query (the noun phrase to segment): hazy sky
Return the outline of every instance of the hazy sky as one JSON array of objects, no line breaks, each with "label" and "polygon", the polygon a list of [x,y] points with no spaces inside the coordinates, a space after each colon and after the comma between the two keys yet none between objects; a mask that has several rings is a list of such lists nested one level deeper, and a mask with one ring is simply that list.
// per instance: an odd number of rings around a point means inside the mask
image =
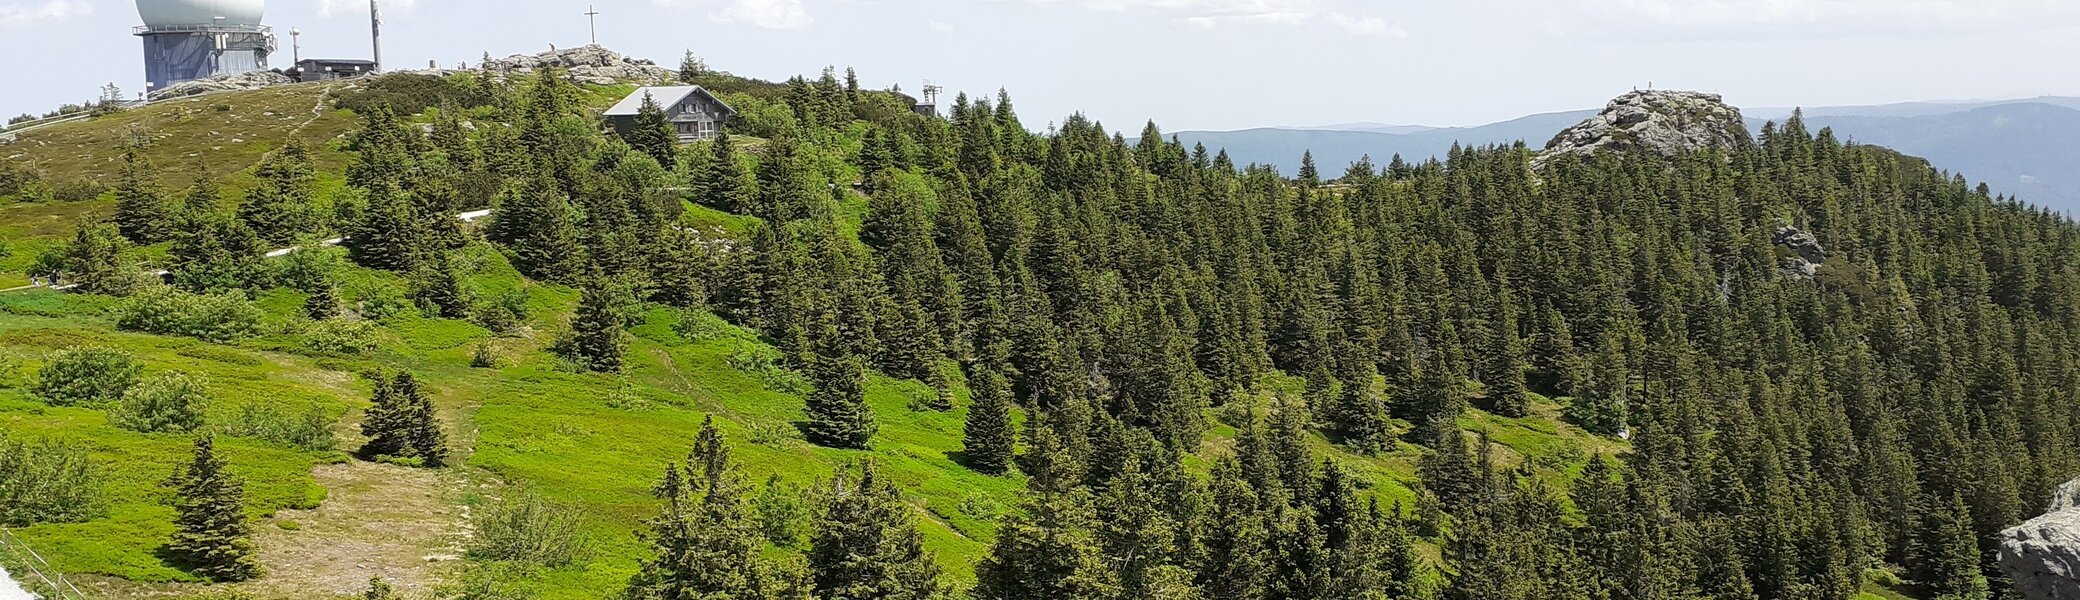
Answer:
[{"label": "hazy sky", "polygon": [[[1940,99],[2080,94],[2080,0],[595,0],[603,45],[672,66],[690,48],[718,69],[770,79],[852,65],[872,88],[897,84],[913,92],[926,77],[957,91],[988,93],[1007,87],[1027,124],[1037,128],[1079,110],[1115,128],[1135,131],[1150,117],[1171,131],[1367,121],[1437,125],[1479,124],[1533,113],[1594,107],[1635,86],[1710,90],[1744,106],[1840,105]],[[0,113],[40,112],[93,97],[111,80],[132,93],[142,88],[141,43],[128,32],[139,20],[132,0],[0,0]],[[391,67],[460,62],[587,42],[584,0],[385,0],[385,55]],[[367,57],[367,20],[365,0],[269,0],[267,20],[283,37],[276,67],[289,63],[289,27],[302,28],[304,57]]]}]

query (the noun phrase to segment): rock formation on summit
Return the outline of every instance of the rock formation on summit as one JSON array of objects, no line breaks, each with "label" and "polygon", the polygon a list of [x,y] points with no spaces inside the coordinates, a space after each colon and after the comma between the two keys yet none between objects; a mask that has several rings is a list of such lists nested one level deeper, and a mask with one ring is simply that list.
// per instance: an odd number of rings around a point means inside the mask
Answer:
[{"label": "rock formation on summit", "polygon": [[2063,485],[2056,495],[2049,513],[2000,533],[1999,568],[2013,580],[2016,592],[2025,600],[2080,600],[2080,479]]},{"label": "rock formation on summit", "polygon": [[570,77],[579,83],[605,85],[627,82],[649,85],[673,81],[678,76],[676,72],[659,66],[647,59],[631,59],[596,44],[529,55],[518,54],[502,59],[491,59],[480,64],[478,68],[500,75],[531,72],[542,67],[555,67],[567,70]]},{"label": "rock formation on summit", "polygon": [[149,98],[153,100],[160,100],[198,95],[217,92],[249,90],[293,83],[293,79],[278,71],[262,70],[244,73],[221,75],[177,83],[150,93]]},{"label": "rock formation on summit", "polygon": [[1733,149],[1751,147],[1754,143],[1738,108],[1725,104],[1721,95],[1686,91],[1649,90],[1631,92],[1615,98],[1598,114],[1559,133],[1533,162],[1534,168],[1541,168],[1554,157],[1571,154],[1588,155],[1600,152],[1646,152],[1669,157],[1710,148]]}]

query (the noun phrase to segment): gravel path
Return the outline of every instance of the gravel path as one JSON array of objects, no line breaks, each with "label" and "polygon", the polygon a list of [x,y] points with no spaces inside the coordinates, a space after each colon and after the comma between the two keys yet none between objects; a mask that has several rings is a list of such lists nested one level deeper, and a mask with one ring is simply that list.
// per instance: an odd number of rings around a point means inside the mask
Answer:
[{"label": "gravel path", "polygon": [[10,577],[4,567],[0,567],[0,600],[35,600],[36,597],[26,591]]}]

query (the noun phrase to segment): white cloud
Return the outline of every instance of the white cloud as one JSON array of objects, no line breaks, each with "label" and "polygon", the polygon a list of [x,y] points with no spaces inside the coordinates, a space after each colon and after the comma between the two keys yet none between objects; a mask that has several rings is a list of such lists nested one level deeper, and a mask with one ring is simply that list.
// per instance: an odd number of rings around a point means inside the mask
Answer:
[{"label": "white cloud", "polygon": [[802,0],[652,0],[653,4],[664,7],[707,8],[709,19],[723,23],[738,23],[779,30],[804,30],[815,22]]},{"label": "white cloud", "polygon": [[[337,16],[357,17],[367,15],[368,2],[364,0],[316,0],[318,13],[321,17],[330,18]],[[419,0],[379,0],[380,10],[386,15],[397,13],[410,13],[416,6]]]},{"label": "white cloud", "polygon": [[1356,35],[1402,37],[1407,33],[1398,24],[1380,15],[1354,11],[1361,2],[1354,0],[1026,0],[1040,5],[1070,5],[1101,12],[1158,14],[1192,26],[1215,27],[1230,25],[1259,25],[1300,26],[1312,24],[1329,24]]},{"label": "white cloud", "polygon": [[1589,8],[1593,17],[1616,17],[1596,20],[1622,28],[1626,26],[1682,30],[1740,29],[1752,33],[1776,35],[1954,31],[2080,26],[2080,3],[2069,0],[1576,0],[1575,4]]},{"label": "white cloud", "polygon": [[1377,16],[1361,15],[1353,15],[1342,13],[1333,13],[1328,17],[1331,22],[1355,34],[1369,36],[1379,36],[1399,38],[1406,37],[1409,33],[1399,25]]},{"label": "white cloud", "polygon": [[0,27],[10,28],[64,20],[93,15],[95,8],[93,4],[80,0],[49,0],[38,4],[16,5],[0,5]]},{"label": "white cloud", "polygon": [[956,32],[956,26],[947,22],[935,20],[929,22],[928,26],[931,31],[942,34],[950,34]]},{"label": "white cloud", "polygon": [[804,29],[813,24],[813,19],[801,0],[728,0],[726,6],[719,11],[711,14],[711,18],[722,22],[747,24],[771,29],[786,30],[797,30]]}]

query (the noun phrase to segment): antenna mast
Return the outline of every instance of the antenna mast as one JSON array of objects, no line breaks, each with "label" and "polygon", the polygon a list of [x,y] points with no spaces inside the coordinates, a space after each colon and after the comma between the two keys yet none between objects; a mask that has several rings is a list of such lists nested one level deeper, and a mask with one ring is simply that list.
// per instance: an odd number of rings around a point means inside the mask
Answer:
[{"label": "antenna mast", "polygon": [[373,49],[373,72],[381,72],[382,68],[380,33],[381,19],[377,0],[370,0],[371,34]]},{"label": "antenna mast", "polygon": [[936,106],[939,95],[943,92],[943,87],[934,83],[928,79],[924,81],[922,90],[923,104]]}]

